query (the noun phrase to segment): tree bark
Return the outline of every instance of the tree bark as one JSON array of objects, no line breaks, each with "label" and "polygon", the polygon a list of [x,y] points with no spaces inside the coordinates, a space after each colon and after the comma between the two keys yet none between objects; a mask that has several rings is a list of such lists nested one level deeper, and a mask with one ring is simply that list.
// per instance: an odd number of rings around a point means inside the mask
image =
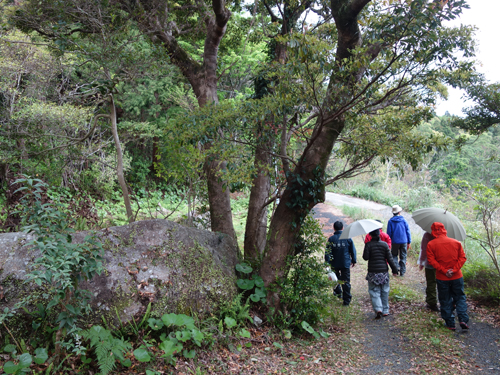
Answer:
[{"label": "tree bark", "polygon": [[245,259],[254,264],[259,262],[263,254],[266,242],[267,228],[267,215],[268,211],[265,203],[269,198],[269,194],[271,186],[270,180],[269,169],[272,160],[269,150],[269,145],[270,141],[266,142],[260,142],[255,152],[254,164],[256,171],[256,175],[253,182],[250,194],[244,242],[244,251]]},{"label": "tree bark", "polygon": [[[269,169],[272,167],[272,158],[270,153],[275,142],[272,136],[263,136],[264,126],[257,130],[257,141],[254,163],[257,172],[256,176],[252,182],[252,186],[250,194],[244,242],[244,255],[245,259],[254,264],[259,263],[263,255],[266,244],[267,232],[267,216],[268,210],[266,204],[270,196],[271,185],[271,181]],[[283,36],[289,33],[293,28],[304,10],[310,6],[311,2],[306,1],[302,7],[295,8],[295,11],[291,11],[287,2],[284,9],[282,25],[279,35]],[[276,43],[274,49],[274,61],[284,64],[286,60],[287,44],[280,43]],[[262,89],[262,86],[267,86],[266,81],[262,80],[260,85],[256,85],[255,94],[257,98],[262,98],[267,90]],[[273,21],[278,20],[270,8],[266,6]],[[274,123],[274,115],[268,120]],[[256,78],[257,81],[262,78]]]},{"label": "tree bark", "polygon": [[[287,186],[281,198],[270,225],[268,240],[260,274],[267,286],[274,284],[288,272],[286,259],[293,251],[293,246],[300,232],[302,221],[316,204],[324,201],[325,194],[324,185],[324,172],[334,144],[345,124],[343,118],[320,126],[320,130],[309,150],[304,153],[296,168],[292,171],[292,178],[288,180]],[[268,294],[268,304],[275,309],[280,309],[279,287],[272,288],[273,292]],[[294,175],[306,182],[305,186],[299,183]],[[307,184],[314,181],[318,185]],[[301,203],[296,203],[300,197]]]},{"label": "tree bark", "polygon": [[339,73],[350,58],[354,49],[361,44],[361,33],[358,25],[357,16],[370,0],[332,0],[331,8],[337,28],[338,42],[336,57],[338,70],[332,74],[323,108],[326,109],[318,119],[310,140],[293,171],[287,171],[287,185],[270,225],[268,240],[260,273],[267,288],[273,285],[272,292],[268,292],[268,305],[276,312],[281,308],[280,301],[280,289],[277,281],[288,273],[287,258],[293,251],[293,245],[300,233],[301,226],[305,217],[316,204],[324,201],[325,190],[324,179],[325,169],[334,145],[345,125],[345,117],[337,111],[344,103],[349,101],[352,94],[349,90],[358,78],[357,72],[352,72],[348,78],[338,81],[337,77],[343,77]]},{"label": "tree bark", "polygon": [[[205,18],[206,27],[207,31],[204,46],[203,61],[201,65],[190,57],[179,45],[171,30],[159,29],[157,25],[162,24],[156,16],[142,18],[138,19],[147,29],[153,40],[162,44],[167,51],[172,61],[181,71],[192,87],[200,107],[218,103],[217,88],[217,62],[218,48],[226,30],[227,23],[231,15],[230,11],[226,8],[224,0],[212,0],[212,8],[213,14]],[[209,154],[204,165],[204,170],[206,174],[212,231],[228,234],[236,243],[236,236],[233,224],[229,191],[226,183],[222,179],[227,163],[219,159],[219,155]],[[208,143],[204,145],[207,150],[211,150],[211,144]],[[148,12],[145,2],[141,2],[145,5],[144,14]]]}]

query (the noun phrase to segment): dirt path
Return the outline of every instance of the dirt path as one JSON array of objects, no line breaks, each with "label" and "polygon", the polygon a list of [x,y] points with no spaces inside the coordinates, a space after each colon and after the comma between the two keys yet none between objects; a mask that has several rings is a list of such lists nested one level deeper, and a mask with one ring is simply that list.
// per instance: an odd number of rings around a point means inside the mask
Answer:
[{"label": "dirt path", "polygon": [[[381,220],[386,223],[393,216],[391,207],[377,203],[358,198],[348,196],[341,194],[327,192],[326,197],[327,207],[337,208],[337,210],[343,206],[357,207],[365,210],[371,212],[374,217]],[[409,225],[411,233],[421,235],[425,232],[416,224],[409,213],[403,210],[402,215],[407,221]],[[317,205],[314,209],[320,209],[321,205]]]},{"label": "dirt path", "polygon": [[[470,331],[462,331],[459,327],[455,333],[445,330],[439,314],[425,309],[425,279],[422,272],[417,271],[415,253],[409,255],[407,273],[404,278],[395,278],[391,276],[391,293],[390,298],[391,316],[375,321],[368,293],[366,281],[366,263],[362,259],[363,244],[361,237],[354,238],[358,256],[358,265],[352,269],[351,277],[353,300],[350,307],[343,312],[344,316],[351,315],[357,318],[352,318],[350,330],[351,337],[357,344],[356,350],[359,356],[359,360],[354,368],[345,369],[338,373],[361,374],[407,374],[411,373],[446,374],[500,374],[500,356],[499,352],[500,330],[492,321],[484,321],[490,312],[476,306],[473,301],[469,301]],[[348,224],[352,221],[337,208],[329,204],[322,204],[315,207],[315,217],[323,224],[325,236],[331,235],[333,222],[339,219]],[[392,216],[389,207],[382,208],[375,204],[374,208],[385,220]],[[360,204],[360,200],[336,199],[336,203]]]}]

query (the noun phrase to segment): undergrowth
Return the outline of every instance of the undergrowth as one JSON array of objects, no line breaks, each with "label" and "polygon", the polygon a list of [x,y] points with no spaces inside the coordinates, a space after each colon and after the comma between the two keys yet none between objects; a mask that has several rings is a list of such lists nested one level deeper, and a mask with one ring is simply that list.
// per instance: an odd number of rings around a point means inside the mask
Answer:
[{"label": "undergrowth", "polygon": [[466,262],[462,270],[467,295],[476,300],[484,304],[498,306],[500,303],[500,279],[497,270],[492,266],[482,262],[470,263]]}]

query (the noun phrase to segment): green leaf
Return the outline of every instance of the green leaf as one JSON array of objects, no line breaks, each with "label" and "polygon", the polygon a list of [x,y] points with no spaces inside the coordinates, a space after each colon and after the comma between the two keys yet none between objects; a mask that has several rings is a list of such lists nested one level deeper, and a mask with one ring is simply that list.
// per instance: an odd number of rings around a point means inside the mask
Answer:
[{"label": "green leaf", "polygon": [[255,283],[256,287],[262,288],[264,287],[264,283],[263,279],[259,276],[257,275],[253,275],[253,279]]},{"label": "green leaf", "polygon": [[260,298],[265,298],[267,294],[265,288],[261,288],[259,287],[255,289],[255,293],[253,294],[255,294]]},{"label": "green leaf", "polygon": [[224,321],[226,325],[229,329],[235,326],[236,326],[237,323],[235,319],[229,317],[225,317]]},{"label": "green leaf", "polygon": [[273,342],[273,344],[276,348],[281,349],[283,349],[283,346],[277,342]]},{"label": "green leaf", "polygon": [[12,344],[9,344],[4,347],[4,351],[9,353],[13,353],[17,351],[16,346]]},{"label": "green leaf", "polygon": [[252,337],[251,336],[251,335],[249,331],[245,329],[241,329],[239,333],[241,337],[248,338]]},{"label": "green leaf", "polygon": [[248,274],[252,272],[253,270],[253,268],[247,264],[245,263],[240,263],[235,266],[236,270],[245,274]]},{"label": "green leaf", "polygon": [[46,349],[44,348],[37,348],[35,351],[35,363],[40,364],[41,364],[45,363],[48,358],[48,354]]},{"label": "green leaf", "polygon": [[32,362],[32,356],[28,353],[23,353],[19,358],[19,364],[20,368],[26,368],[30,366]]},{"label": "green leaf", "polygon": [[148,320],[148,324],[150,328],[156,331],[157,330],[161,330],[159,329],[163,328],[164,324],[162,320],[153,318],[149,318]]},{"label": "green leaf", "polygon": [[306,331],[313,335],[315,334],[317,335],[316,331],[305,321],[302,321],[301,324],[302,328]]},{"label": "green leaf", "polygon": [[246,344],[245,342],[245,347],[249,348],[253,347],[252,346],[251,342],[247,342]]},{"label": "green leaf", "polygon": [[14,364],[12,361],[9,361],[5,363],[3,367],[3,371],[7,374],[15,374],[20,367],[19,366]]},{"label": "green leaf", "polygon": [[292,334],[290,330],[285,330],[287,329],[283,330],[283,332],[285,336],[286,339],[290,339],[292,336]]},{"label": "green leaf", "polygon": [[191,351],[183,350],[183,356],[186,358],[194,358],[196,354],[195,350],[189,350]]},{"label": "green leaf", "polygon": [[252,294],[251,293],[250,298],[253,302],[259,302],[261,298],[256,294]]},{"label": "green leaf", "polygon": [[141,362],[149,362],[151,359],[149,352],[145,349],[143,348],[139,348],[135,350],[134,351],[133,353],[136,359]]},{"label": "green leaf", "polygon": [[66,308],[71,314],[76,315],[78,314],[77,310],[71,305],[67,304],[69,305],[66,305]]},{"label": "green leaf", "polygon": [[176,341],[171,340],[167,339],[168,340],[162,341],[162,342],[159,346],[160,349],[164,351],[164,353],[163,357],[168,357],[180,352],[183,348],[182,344],[181,344]]},{"label": "green leaf", "polygon": [[176,331],[176,336],[177,340],[182,341],[180,342],[185,342],[191,339],[191,332],[186,330],[182,330],[184,331]]},{"label": "green leaf", "polygon": [[197,344],[195,345],[201,346],[201,344],[204,338],[204,334],[200,331],[196,329],[194,329],[190,332],[192,332],[192,340]]},{"label": "green leaf", "polygon": [[237,286],[241,289],[245,290],[249,290],[253,289],[255,284],[254,280],[246,279],[238,279],[237,282]]},{"label": "green leaf", "polygon": [[121,360],[121,364],[125,367],[130,367],[132,364],[131,360],[128,357],[126,360],[125,358],[122,362]]},{"label": "green leaf", "polygon": [[177,327],[185,326],[189,329],[195,328],[194,323],[194,319],[186,315],[182,314],[175,314],[171,313],[173,314],[166,314],[161,317],[162,320],[166,327],[175,326],[179,326]]},{"label": "green leaf", "polygon": [[330,334],[322,330],[319,332],[320,334],[323,338],[327,338],[331,336]]}]

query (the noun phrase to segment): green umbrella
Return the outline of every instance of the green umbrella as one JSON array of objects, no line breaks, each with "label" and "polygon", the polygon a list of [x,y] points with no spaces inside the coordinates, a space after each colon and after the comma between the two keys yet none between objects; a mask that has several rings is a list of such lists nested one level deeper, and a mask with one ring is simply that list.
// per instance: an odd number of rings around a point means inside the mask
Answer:
[{"label": "green umbrella", "polygon": [[427,232],[432,234],[431,225],[435,222],[439,222],[444,225],[448,236],[462,242],[466,237],[465,229],[458,218],[450,212],[444,209],[431,207],[429,208],[423,208],[413,212],[412,217],[417,225]]}]

